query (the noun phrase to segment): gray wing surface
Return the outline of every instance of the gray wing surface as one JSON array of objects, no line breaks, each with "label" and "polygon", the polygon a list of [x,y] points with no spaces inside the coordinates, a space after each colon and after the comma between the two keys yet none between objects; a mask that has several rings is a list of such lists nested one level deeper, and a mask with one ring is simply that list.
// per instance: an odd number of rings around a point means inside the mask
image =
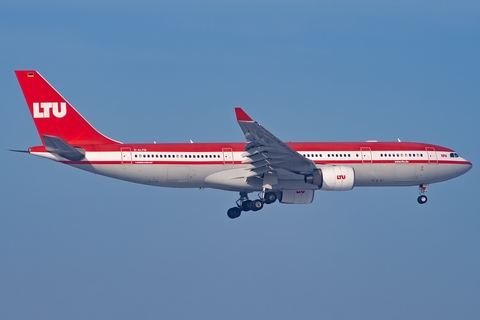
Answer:
[{"label": "gray wing surface", "polygon": [[248,143],[245,147],[245,152],[241,155],[245,158],[244,163],[250,163],[246,174],[246,178],[255,177],[260,177],[264,179],[263,186],[267,189],[272,189],[279,179],[297,180],[299,179],[303,180],[305,176],[314,174],[317,170],[315,164],[310,160],[298,153],[259,124],[251,119],[241,108],[235,108],[237,120],[243,132]]}]

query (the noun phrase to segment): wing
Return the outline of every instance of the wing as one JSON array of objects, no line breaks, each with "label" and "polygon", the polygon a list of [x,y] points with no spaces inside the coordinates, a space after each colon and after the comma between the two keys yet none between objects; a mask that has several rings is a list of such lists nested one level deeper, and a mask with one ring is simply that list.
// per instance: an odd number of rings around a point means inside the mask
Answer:
[{"label": "wing", "polygon": [[263,187],[267,189],[272,189],[279,179],[290,179],[295,180],[300,179],[304,180],[306,176],[312,176],[318,172],[314,163],[297,152],[290,147],[248,116],[241,108],[235,108],[237,120],[243,132],[248,143],[245,147],[245,152],[241,155],[245,158],[244,163],[249,163],[248,171],[245,178],[259,177],[263,179]]}]

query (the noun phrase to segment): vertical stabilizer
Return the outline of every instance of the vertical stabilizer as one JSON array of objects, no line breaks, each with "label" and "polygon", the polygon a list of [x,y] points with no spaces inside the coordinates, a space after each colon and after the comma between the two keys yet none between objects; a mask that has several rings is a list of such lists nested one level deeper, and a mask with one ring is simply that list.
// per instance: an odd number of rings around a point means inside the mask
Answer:
[{"label": "vertical stabilizer", "polygon": [[20,70],[15,72],[43,145],[45,145],[44,136],[50,136],[57,137],[74,146],[97,144],[116,144],[120,142],[110,139],[99,132],[92,126],[69,104],[37,71],[31,70]]}]

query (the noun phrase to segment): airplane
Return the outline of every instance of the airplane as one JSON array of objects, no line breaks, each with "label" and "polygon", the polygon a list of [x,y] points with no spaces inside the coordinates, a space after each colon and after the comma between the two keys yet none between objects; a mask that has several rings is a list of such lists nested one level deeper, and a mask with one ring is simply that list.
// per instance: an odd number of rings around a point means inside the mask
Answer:
[{"label": "airplane", "polygon": [[[236,119],[245,136],[246,142],[234,143],[153,143],[121,143],[100,133],[35,70],[19,70],[15,72],[43,145],[31,147],[25,152],[94,173],[126,181],[153,186],[179,188],[212,188],[238,192],[240,196],[235,205],[227,211],[227,216],[232,219],[238,218],[242,212],[257,211],[277,201],[286,204],[308,204],[313,202],[315,191],[347,191],[356,187],[419,186],[418,203],[423,204],[427,202],[426,192],[429,184],[445,181],[459,176],[472,169],[472,163],[459,156],[454,150],[436,145],[412,142],[379,142],[375,141],[357,142],[284,142],[254,120],[241,108],[235,108]],[[258,198],[251,201],[248,194],[258,192]]]}]

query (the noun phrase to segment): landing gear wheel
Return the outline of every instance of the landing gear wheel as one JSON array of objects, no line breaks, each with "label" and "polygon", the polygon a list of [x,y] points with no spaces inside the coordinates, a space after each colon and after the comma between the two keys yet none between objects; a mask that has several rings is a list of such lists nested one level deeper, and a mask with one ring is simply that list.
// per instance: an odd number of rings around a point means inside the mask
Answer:
[{"label": "landing gear wheel", "polygon": [[241,215],[241,211],[240,208],[236,207],[232,207],[227,211],[227,215],[230,219],[234,219],[239,217]]},{"label": "landing gear wheel", "polygon": [[242,210],[244,211],[248,211],[252,210],[252,206],[251,205],[252,201],[250,200],[245,200],[247,201],[243,201],[241,205],[242,206]]},{"label": "landing gear wheel", "polygon": [[428,200],[426,196],[425,195],[421,195],[417,198],[417,202],[420,204],[425,204],[427,201]]},{"label": "landing gear wheel", "polygon": [[263,203],[262,201],[257,199],[258,200],[251,201],[250,206],[252,211],[257,211],[262,209],[263,207]]},{"label": "landing gear wheel", "polygon": [[274,203],[277,199],[277,197],[275,193],[273,192],[267,192],[265,195],[265,203],[268,204]]}]

